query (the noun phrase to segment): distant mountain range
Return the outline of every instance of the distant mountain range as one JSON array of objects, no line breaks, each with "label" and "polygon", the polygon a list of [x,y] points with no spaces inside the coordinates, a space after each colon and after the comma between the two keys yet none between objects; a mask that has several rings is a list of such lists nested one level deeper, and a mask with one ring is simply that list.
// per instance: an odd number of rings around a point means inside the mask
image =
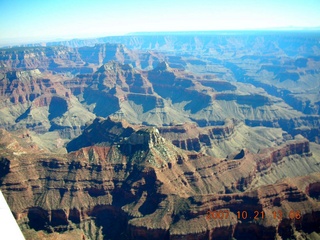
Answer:
[{"label": "distant mountain range", "polygon": [[309,32],[320,31],[320,26],[316,27],[299,27],[289,26],[287,27],[268,28],[262,29],[253,29],[231,30],[214,30],[192,31],[173,31],[151,32],[133,32],[122,35],[116,35],[101,37],[76,38],[72,39],[68,38],[55,38],[38,40],[34,39],[29,39],[24,40],[20,39],[0,39],[0,47],[25,46],[42,46],[46,45],[50,46],[54,45],[58,45],[62,43],[73,42],[77,41],[82,43],[86,42],[87,44],[91,42],[94,43],[98,43],[107,42],[107,40],[115,39],[124,38],[127,36],[161,36],[165,35],[169,36],[174,35],[226,35],[241,34],[239,35],[248,34],[269,34],[274,31],[279,32],[283,31],[285,32],[292,31],[297,32],[295,31]]}]

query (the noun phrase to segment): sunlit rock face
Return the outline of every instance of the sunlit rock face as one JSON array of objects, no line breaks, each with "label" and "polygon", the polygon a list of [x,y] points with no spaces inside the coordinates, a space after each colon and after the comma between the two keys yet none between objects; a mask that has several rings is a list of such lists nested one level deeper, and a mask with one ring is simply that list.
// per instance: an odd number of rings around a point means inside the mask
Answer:
[{"label": "sunlit rock face", "polygon": [[141,130],[140,130],[132,135],[131,135],[127,141],[128,144],[133,145],[148,145],[148,148],[152,148],[154,146],[165,143],[164,142],[164,139],[160,136],[159,131],[157,128],[153,127],[149,128],[148,128]]}]

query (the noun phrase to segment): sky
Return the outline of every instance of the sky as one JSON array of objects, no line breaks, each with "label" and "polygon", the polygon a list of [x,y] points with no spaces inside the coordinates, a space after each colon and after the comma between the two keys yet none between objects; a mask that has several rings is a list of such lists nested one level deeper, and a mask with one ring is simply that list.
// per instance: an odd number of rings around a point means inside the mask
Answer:
[{"label": "sky", "polygon": [[0,43],[41,41],[52,40],[96,37],[125,34],[135,32],[178,31],[234,30],[242,30],[297,27],[320,27],[320,0],[314,0],[195,0],[76,0],[0,0]]}]

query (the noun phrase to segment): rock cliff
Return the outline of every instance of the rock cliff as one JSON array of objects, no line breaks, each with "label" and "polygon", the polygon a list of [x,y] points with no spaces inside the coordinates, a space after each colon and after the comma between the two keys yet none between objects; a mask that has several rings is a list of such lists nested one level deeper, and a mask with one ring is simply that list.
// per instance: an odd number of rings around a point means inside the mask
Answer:
[{"label": "rock cliff", "polygon": [[73,95],[70,90],[61,83],[64,79],[47,73],[43,73],[37,70],[15,71],[8,72],[0,81],[0,100],[1,98],[0,113],[1,117],[0,122],[0,126],[12,130],[23,128],[27,128],[38,133],[44,133],[55,130],[60,131],[61,135],[67,138],[73,137],[79,134],[85,123],[92,119],[94,115],[86,110],[81,104]]},{"label": "rock cliff", "polygon": [[49,70],[59,73],[86,74],[92,73],[96,70],[97,66],[100,66],[109,61],[115,60],[121,63],[132,63],[135,67],[148,68],[155,66],[163,57],[158,53],[135,52],[127,48],[122,44],[115,44],[107,43],[105,44],[97,44],[91,47],[87,46],[76,48],[72,48],[63,46],[41,47],[17,47],[0,49],[0,69],[15,70],[30,70],[38,68],[42,71]]}]

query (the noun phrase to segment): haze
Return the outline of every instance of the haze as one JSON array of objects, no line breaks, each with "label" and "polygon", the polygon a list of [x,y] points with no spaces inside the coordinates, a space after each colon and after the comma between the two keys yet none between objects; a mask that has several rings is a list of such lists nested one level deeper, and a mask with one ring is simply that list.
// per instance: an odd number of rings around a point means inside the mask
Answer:
[{"label": "haze", "polygon": [[320,26],[319,2],[315,0],[288,0],[280,1],[272,0],[266,1],[246,0],[242,1],[228,0],[221,1],[213,0],[202,0],[194,1],[178,0],[174,1],[164,0],[149,1],[145,0],[131,1],[127,0],[111,1],[76,1],[72,0],[66,1],[62,0],[52,1],[33,0],[29,1],[19,0],[1,0],[0,5],[1,12],[0,19],[0,43],[26,42],[31,41],[54,40],[58,38],[75,38],[94,37],[110,35],[120,35],[132,32],[177,31],[212,30],[238,30],[284,28],[307,28]]}]

